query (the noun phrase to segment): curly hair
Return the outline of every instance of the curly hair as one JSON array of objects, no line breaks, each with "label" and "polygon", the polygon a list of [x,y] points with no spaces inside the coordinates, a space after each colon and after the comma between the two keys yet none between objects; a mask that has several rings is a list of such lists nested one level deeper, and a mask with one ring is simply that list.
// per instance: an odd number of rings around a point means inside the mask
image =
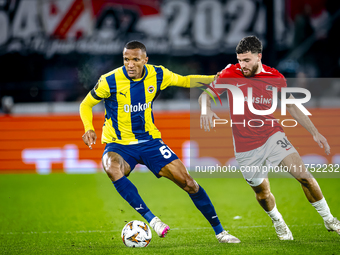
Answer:
[{"label": "curly hair", "polygon": [[262,53],[262,49],[263,49],[261,41],[255,36],[248,36],[241,39],[236,48],[236,53],[238,54],[242,54],[246,53],[250,51],[252,53]]}]

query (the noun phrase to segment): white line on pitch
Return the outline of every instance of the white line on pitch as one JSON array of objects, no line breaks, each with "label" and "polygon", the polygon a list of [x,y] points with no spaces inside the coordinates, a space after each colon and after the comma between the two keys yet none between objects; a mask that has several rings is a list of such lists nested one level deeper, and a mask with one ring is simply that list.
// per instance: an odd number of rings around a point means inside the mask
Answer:
[{"label": "white line on pitch", "polygon": [[[80,230],[76,231],[42,231],[36,232],[38,231],[24,232],[14,232],[0,233],[0,234],[5,235],[29,234],[69,234],[90,233],[100,233],[115,232],[119,232],[122,230]],[[273,226],[263,225],[259,225],[257,226],[243,226],[233,227],[234,230],[234,228],[238,229],[257,228],[262,228],[271,227]],[[199,227],[195,228],[171,228],[171,230],[198,230],[211,229],[211,227]],[[306,224],[304,225],[288,225],[291,227],[312,226],[318,226],[323,224]]]}]

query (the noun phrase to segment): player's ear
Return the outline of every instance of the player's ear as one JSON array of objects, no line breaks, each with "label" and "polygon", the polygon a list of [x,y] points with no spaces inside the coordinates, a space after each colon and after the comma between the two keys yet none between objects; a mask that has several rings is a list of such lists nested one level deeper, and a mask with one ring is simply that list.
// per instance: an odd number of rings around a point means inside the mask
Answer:
[{"label": "player's ear", "polygon": [[144,61],[146,62],[143,64],[147,64],[148,60],[148,57],[146,57]]},{"label": "player's ear", "polygon": [[262,58],[262,53],[258,53],[258,61],[260,62]]}]

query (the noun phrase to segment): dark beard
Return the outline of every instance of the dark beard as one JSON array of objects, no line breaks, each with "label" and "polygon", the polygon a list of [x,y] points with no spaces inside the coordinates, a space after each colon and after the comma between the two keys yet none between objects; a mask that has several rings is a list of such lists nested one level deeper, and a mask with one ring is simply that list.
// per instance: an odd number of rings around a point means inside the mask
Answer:
[{"label": "dark beard", "polygon": [[247,78],[251,77],[255,75],[256,71],[258,68],[258,64],[256,65],[251,69],[253,70],[250,70],[250,74],[249,75],[245,75],[243,71],[243,69],[241,69],[244,76]]}]

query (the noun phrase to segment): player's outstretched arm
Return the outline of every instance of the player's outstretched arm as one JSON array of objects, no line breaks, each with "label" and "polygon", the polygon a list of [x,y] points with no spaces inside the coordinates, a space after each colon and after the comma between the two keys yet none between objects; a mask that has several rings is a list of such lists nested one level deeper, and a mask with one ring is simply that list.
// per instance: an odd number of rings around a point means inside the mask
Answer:
[{"label": "player's outstretched arm", "polygon": [[85,132],[85,133],[82,137],[83,140],[86,145],[91,149],[92,149],[92,145],[96,143],[97,136],[94,130],[93,123],[92,124],[93,117],[92,108],[102,100],[97,100],[90,94],[92,93],[88,93],[88,94],[82,102],[81,101],[80,108],[80,116],[84,126]]},{"label": "player's outstretched arm", "polygon": [[[292,115],[293,118],[309,132],[312,134],[314,141],[318,144],[320,148],[325,148],[325,152],[328,156],[330,153],[330,147],[328,143],[326,138],[321,134],[319,132],[312,122],[309,117],[302,112],[295,104],[288,104],[287,107],[288,112]],[[290,99],[294,98],[291,94]]]},{"label": "player's outstretched arm", "polygon": [[[213,118],[218,119],[220,118],[211,110],[211,103],[210,96],[207,92],[203,92],[200,96],[198,100],[201,110],[202,108],[202,99],[203,95],[206,95],[206,105],[207,113],[206,115],[202,115],[201,113],[200,120],[200,126],[202,130],[204,128],[205,131],[210,131],[210,127],[212,128],[214,127],[213,122]],[[208,90],[212,96],[213,95],[215,94],[211,92],[209,88]]]}]

